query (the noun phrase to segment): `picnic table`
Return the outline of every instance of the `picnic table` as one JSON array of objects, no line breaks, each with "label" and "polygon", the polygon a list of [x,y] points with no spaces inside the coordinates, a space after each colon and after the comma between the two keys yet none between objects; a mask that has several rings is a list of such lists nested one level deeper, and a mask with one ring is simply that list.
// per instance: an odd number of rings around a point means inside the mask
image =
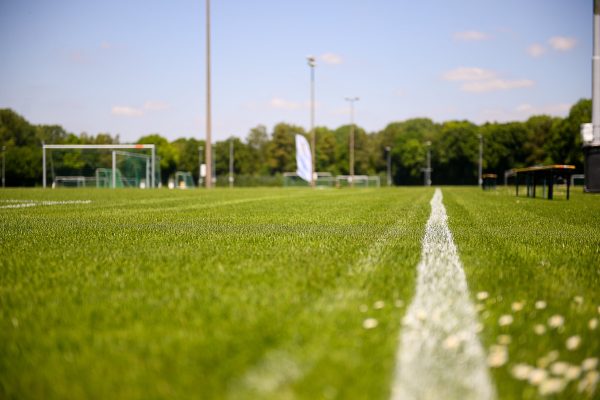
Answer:
[{"label": "picnic table", "polygon": [[575,171],[575,165],[549,165],[547,166],[535,166],[522,168],[518,168],[508,171],[508,176],[515,176],[516,192],[517,197],[519,194],[519,180],[520,176],[525,176],[525,183],[528,197],[536,198],[536,187],[542,184],[542,197],[546,196],[549,201],[553,199],[555,181],[559,178],[564,179],[567,187],[566,197],[569,201],[570,193],[571,176]]},{"label": "picnic table", "polygon": [[482,175],[482,189],[484,190],[488,190],[495,189],[497,184],[497,174],[489,173]]}]

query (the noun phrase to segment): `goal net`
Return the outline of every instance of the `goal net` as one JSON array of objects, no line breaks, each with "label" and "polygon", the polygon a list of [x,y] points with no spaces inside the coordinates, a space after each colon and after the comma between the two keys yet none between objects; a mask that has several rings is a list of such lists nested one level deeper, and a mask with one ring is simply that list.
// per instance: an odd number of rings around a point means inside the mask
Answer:
[{"label": "goal net", "polygon": [[[158,187],[160,180],[160,171],[158,158],[148,153],[147,148],[133,147],[141,145],[100,145],[96,146],[92,145],[61,145],[44,145],[44,187],[48,179],[53,188],[64,187],[87,188],[122,188],[126,187],[137,188],[145,188]],[[121,147],[115,146],[125,146],[126,151]]]},{"label": "goal net", "polygon": [[350,186],[359,187],[380,187],[380,177],[378,176],[356,175],[352,176],[348,175],[338,175],[336,178],[336,187],[346,187]]}]

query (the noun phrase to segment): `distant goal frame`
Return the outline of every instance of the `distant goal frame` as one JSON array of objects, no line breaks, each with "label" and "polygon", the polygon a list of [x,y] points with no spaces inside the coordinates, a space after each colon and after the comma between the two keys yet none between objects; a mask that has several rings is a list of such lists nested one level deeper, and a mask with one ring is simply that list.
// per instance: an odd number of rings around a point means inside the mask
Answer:
[{"label": "distant goal frame", "polygon": [[46,150],[74,149],[97,150],[105,150],[112,151],[112,189],[116,188],[116,151],[126,149],[151,150],[151,187],[156,188],[156,179],[155,175],[156,167],[156,144],[104,144],[100,145],[86,144],[42,144],[43,151],[42,158],[43,169],[42,167],[43,177],[43,188],[47,188],[47,173]]}]

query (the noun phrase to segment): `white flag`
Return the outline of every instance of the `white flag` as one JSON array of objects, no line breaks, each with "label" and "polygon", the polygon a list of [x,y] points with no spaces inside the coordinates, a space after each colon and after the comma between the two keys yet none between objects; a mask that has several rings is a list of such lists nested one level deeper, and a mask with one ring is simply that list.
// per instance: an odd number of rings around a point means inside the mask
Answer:
[{"label": "white flag", "polygon": [[297,172],[298,176],[306,181],[311,182],[312,178],[312,163],[311,150],[308,142],[306,138],[302,135],[296,134],[295,138],[296,144],[296,150]]}]

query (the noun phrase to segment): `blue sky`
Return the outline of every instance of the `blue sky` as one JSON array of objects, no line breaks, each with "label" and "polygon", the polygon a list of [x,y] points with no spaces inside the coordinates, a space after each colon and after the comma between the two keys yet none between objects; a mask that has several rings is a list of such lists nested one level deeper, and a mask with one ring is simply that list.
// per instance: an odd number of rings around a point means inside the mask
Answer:
[{"label": "blue sky", "polygon": [[[349,107],[343,98],[358,95],[355,122],[369,131],[382,130],[389,122],[424,116],[439,122],[452,119],[468,119],[476,122],[522,120],[533,114],[566,115],[571,104],[591,94],[592,0],[465,0],[443,1],[367,0],[212,0],[213,135],[217,141],[233,135],[244,138],[252,127],[263,123],[270,129],[281,121],[309,127],[310,72],[305,56],[316,55],[316,124],[335,128],[349,122]],[[0,108],[12,108],[34,123],[56,123],[73,132],[120,134],[121,142],[132,141],[145,134],[157,132],[172,140],[178,137],[205,137],[205,0],[52,0],[1,0],[0,5]]]}]

